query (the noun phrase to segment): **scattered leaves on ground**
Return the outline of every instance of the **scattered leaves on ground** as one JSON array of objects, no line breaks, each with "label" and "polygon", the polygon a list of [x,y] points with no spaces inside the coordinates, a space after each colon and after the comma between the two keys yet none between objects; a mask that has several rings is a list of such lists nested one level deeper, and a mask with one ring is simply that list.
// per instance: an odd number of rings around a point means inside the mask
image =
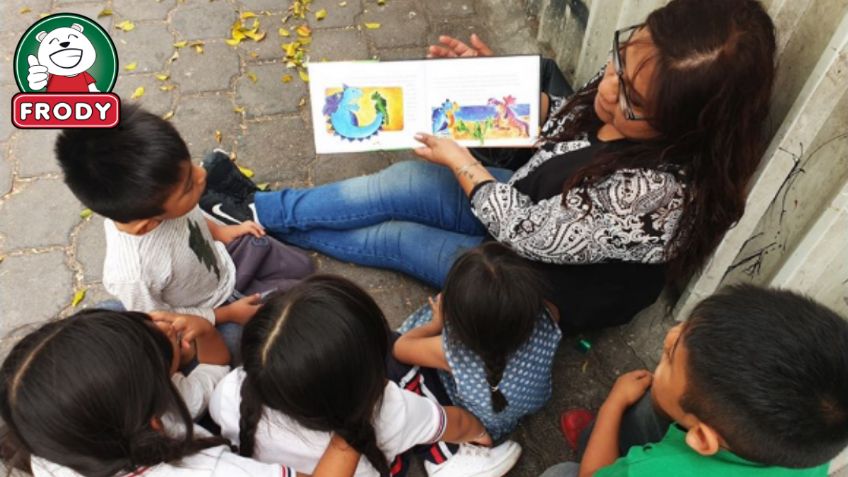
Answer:
[{"label": "scattered leaves on ground", "polygon": [[256,185],[256,187],[261,191],[268,191],[270,186],[270,184],[268,183],[261,183]]},{"label": "scattered leaves on ground", "polygon": [[75,292],[71,304],[72,307],[75,308],[85,299],[87,289],[83,288]]},{"label": "scattered leaves on ground", "polygon": [[184,40],[183,41],[179,41],[174,43],[173,46],[177,48],[182,48],[186,46],[187,46],[188,42]]},{"label": "scattered leaves on ground", "polygon": [[113,11],[111,9],[105,8],[104,7],[97,15],[98,19],[99,18],[113,15]]},{"label": "scattered leaves on ground", "polygon": [[380,6],[384,6],[386,4],[386,0],[377,0],[377,5]]},{"label": "scattered leaves on ground", "polygon": [[308,73],[305,68],[299,68],[298,70],[298,74],[302,81],[307,82],[309,82],[309,77]]},{"label": "scattered leaves on ground", "polygon": [[284,83],[288,83],[292,81],[293,80],[293,76],[289,74],[284,74],[281,79],[282,82]]},{"label": "scattered leaves on ground", "polygon": [[247,72],[246,75],[253,83],[255,83],[259,80],[258,79],[257,75],[253,72]]},{"label": "scattered leaves on ground", "polygon": [[328,13],[327,14],[327,10],[322,8],[316,12],[315,11],[315,16],[316,20],[320,21],[326,18]]},{"label": "scattered leaves on ground", "polygon": [[244,112],[245,110],[245,108],[241,106],[235,106],[233,109],[234,112],[239,114]]},{"label": "scattered leaves on ground", "polygon": [[26,6],[19,8],[19,13],[22,14],[24,14],[32,12],[32,10],[30,7]]},{"label": "scattered leaves on ground", "polygon": [[222,142],[222,134],[220,130],[215,130],[214,135],[215,139],[218,144],[221,144]]},{"label": "scattered leaves on ground", "polygon": [[[252,12],[243,12],[238,19],[231,27],[230,37],[224,41],[231,46],[236,46],[243,41],[248,38],[256,42],[262,41],[266,37],[266,32],[259,32],[260,24],[258,18],[256,18],[256,14]],[[248,19],[253,18],[253,20],[249,28],[245,25],[244,20]]]},{"label": "scattered leaves on ground", "polygon": [[120,22],[115,25],[116,28],[121,30],[125,32],[129,32],[135,28],[135,24],[130,20],[125,20],[121,22]]},{"label": "scattered leaves on ground", "polygon": [[343,1],[338,3],[339,7],[346,7],[347,5],[347,1]]},{"label": "scattered leaves on ground", "polygon": [[292,34],[285,28],[280,27],[278,30],[278,35],[282,37],[288,37]]},{"label": "scattered leaves on ground", "polygon": [[174,112],[172,111],[167,111],[162,117],[162,119],[166,120],[170,120],[174,116]]},{"label": "scattered leaves on ground", "polygon": [[175,89],[175,85],[171,84],[167,84],[169,85],[161,85],[159,89],[163,91],[170,91],[174,89]]},{"label": "scattered leaves on ground", "polygon": [[254,175],[254,171],[246,167],[242,166],[238,166],[238,168],[245,177],[252,178]]},{"label": "scattered leaves on ground", "polygon": [[145,88],[141,86],[140,86],[136,88],[132,94],[131,99],[135,100],[143,96],[145,92]]},{"label": "scattered leaves on ground", "polygon": [[204,47],[205,43],[202,41],[195,41],[190,43],[189,42],[188,46],[194,48],[195,52],[199,54],[203,54],[204,52]]},{"label": "scattered leaves on ground", "polygon": [[90,218],[93,214],[93,212],[90,208],[86,208],[81,211],[79,215],[81,219],[86,219]]},{"label": "scattered leaves on ground", "polygon": [[375,22],[370,22],[368,23],[364,23],[365,29],[374,30],[381,28],[381,23]]},{"label": "scattered leaves on ground", "polygon": [[125,64],[125,69],[130,72],[136,70],[137,68],[137,62],[132,62],[126,65]]},{"label": "scattered leaves on ground", "polygon": [[169,79],[169,74],[165,73],[157,73],[153,75],[157,80],[161,81],[165,81]]},{"label": "scattered leaves on ground", "polygon": [[171,56],[167,61],[168,63],[172,63],[178,59],[179,57],[179,51],[177,51],[175,50]]}]

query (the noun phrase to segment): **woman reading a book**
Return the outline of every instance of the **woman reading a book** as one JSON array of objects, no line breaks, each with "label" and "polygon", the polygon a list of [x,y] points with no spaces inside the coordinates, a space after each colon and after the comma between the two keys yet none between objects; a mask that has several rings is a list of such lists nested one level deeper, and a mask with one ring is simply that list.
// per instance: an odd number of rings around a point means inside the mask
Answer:
[{"label": "woman reading a book", "polygon": [[[420,134],[421,147],[414,152],[426,161],[399,162],[378,173],[312,188],[255,193],[255,216],[270,233],[287,242],[360,264],[403,271],[439,289],[454,260],[464,251],[490,239],[503,243],[534,264],[548,280],[547,298],[560,309],[562,327],[569,330],[626,323],[641,309],[655,301],[665,284],[683,281],[704,263],[725,232],[743,213],[747,184],[758,164],[764,145],[763,131],[774,77],[775,36],[773,24],[761,5],[753,0],[675,0],[650,14],[645,23],[615,32],[609,61],[597,76],[568,99],[549,94],[541,141],[528,161],[516,170],[484,166],[468,150],[449,139]],[[431,56],[471,56],[492,54],[477,37],[470,46],[445,36],[441,46],[430,47]]]}]

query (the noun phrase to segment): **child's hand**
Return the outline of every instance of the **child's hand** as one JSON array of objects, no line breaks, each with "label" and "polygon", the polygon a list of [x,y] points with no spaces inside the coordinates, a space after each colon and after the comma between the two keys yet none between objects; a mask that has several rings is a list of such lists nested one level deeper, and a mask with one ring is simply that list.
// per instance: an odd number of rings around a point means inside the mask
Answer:
[{"label": "child's hand", "polygon": [[453,168],[459,168],[477,161],[470,153],[466,147],[460,145],[452,139],[448,138],[440,138],[424,133],[418,133],[415,137],[416,140],[424,144],[424,147],[414,149],[414,153],[426,161],[436,164]]},{"label": "child's hand", "polygon": [[438,38],[441,45],[431,45],[428,49],[427,58],[434,58],[468,57],[485,56],[491,56],[495,53],[475,34],[472,34],[470,38],[470,46],[455,38],[446,35],[442,35]]},{"label": "child's hand", "polygon": [[630,407],[640,400],[652,383],[652,375],[650,371],[644,370],[636,370],[621,375],[616,381],[606,401],[608,403],[621,407],[622,410]]},{"label": "child's hand", "polygon": [[490,447],[493,445],[493,441],[491,437],[487,431],[483,430],[479,437],[469,441],[470,444],[473,444],[486,447]]},{"label": "child's hand", "polygon": [[214,332],[214,326],[208,321],[201,317],[193,315],[187,315],[161,311],[150,312],[151,317],[157,325],[164,324],[168,324],[179,339],[181,351],[186,350],[191,350],[193,342],[198,338],[202,337],[211,332]]},{"label": "child's hand", "polygon": [[258,223],[251,221],[246,221],[238,225],[222,226],[219,227],[217,240],[227,244],[240,237],[249,234],[255,237],[261,237],[266,234],[265,230]]},{"label": "child's hand", "polygon": [[261,306],[261,295],[257,293],[240,299],[228,305],[216,309],[216,319],[222,322],[233,322],[244,326],[255,314]]}]

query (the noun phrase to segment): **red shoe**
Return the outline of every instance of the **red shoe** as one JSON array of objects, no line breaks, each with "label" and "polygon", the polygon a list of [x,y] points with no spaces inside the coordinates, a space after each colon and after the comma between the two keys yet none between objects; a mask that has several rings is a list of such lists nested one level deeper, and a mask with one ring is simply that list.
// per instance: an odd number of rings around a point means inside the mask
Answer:
[{"label": "red shoe", "polygon": [[560,419],[560,428],[567,443],[572,450],[576,450],[579,438],[582,433],[595,419],[595,415],[591,412],[585,409],[572,409],[562,413]]}]

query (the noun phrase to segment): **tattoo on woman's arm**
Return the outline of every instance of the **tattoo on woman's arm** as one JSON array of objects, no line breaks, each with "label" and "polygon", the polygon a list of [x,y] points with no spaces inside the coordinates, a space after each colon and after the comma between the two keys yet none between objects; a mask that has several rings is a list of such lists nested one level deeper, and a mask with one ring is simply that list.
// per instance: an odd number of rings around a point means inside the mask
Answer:
[{"label": "tattoo on woman's arm", "polygon": [[484,181],[484,179],[479,178],[473,173],[471,169],[482,165],[478,160],[473,162],[459,168],[454,171],[458,178],[465,178],[469,180],[472,184],[473,187]]}]

